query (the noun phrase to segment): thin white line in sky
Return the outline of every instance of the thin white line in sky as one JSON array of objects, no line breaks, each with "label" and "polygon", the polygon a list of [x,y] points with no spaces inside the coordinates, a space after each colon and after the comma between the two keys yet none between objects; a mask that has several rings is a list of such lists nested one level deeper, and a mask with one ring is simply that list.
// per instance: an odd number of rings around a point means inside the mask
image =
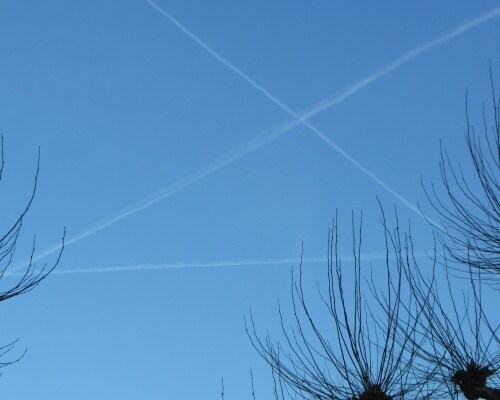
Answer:
[{"label": "thin white line in sky", "polygon": [[[318,134],[323,140],[374,180],[380,185],[390,192],[411,209],[421,215],[418,209],[391,189],[334,143],[323,134],[309,124],[306,120],[323,111],[338,104],[376,80],[381,78],[390,72],[422,53],[444,43],[500,14],[500,6],[491,11],[461,25],[457,28],[442,36],[418,47],[395,60],[376,72],[355,83],[339,94],[319,102],[303,113],[294,117],[294,121],[285,124],[278,128],[268,130],[257,135],[249,141],[188,176],[132,204],[89,229],[66,240],[65,246],[69,246],[151,206],[177,193],[226,166],[236,161],[245,155],[271,142],[280,136],[290,131],[301,123],[305,124]],[[168,18],[181,29],[206,49],[210,49],[210,54],[217,55],[213,50],[188,31],[181,27],[177,21],[151,1],[146,0],[152,6]],[[60,250],[60,245],[55,245],[35,255],[33,262],[37,261]],[[224,65],[231,65],[231,69],[241,76],[246,77],[242,72],[236,72],[235,67],[224,60]],[[27,263],[23,262],[12,268],[13,272]],[[249,77],[249,82],[254,82]]]},{"label": "thin white line in sky", "polygon": [[419,46],[399,57],[397,59],[357,82],[340,95],[325,101],[308,113],[302,115],[295,112],[282,101],[270,93],[266,88],[259,84],[246,73],[229,61],[174,17],[151,0],[145,0],[148,4],[168,19],[180,30],[195,42],[220,63],[235,73],[292,117],[315,133],[322,140],[336,151],[348,161],[374,181],[381,187],[394,196],[423,219],[429,219],[414,205],[363,165],[330,139],[320,130],[306,120],[312,116],[345,100],[366,86],[378,80],[424,52],[441,45],[495,17],[500,14],[500,6],[461,25],[451,31]]},{"label": "thin white line in sky", "polygon": [[[146,271],[159,270],[182,269],[207,268],[233,267],[282,265],[297,266],[300,264],[300,257],[291,258],[271,259],[251,259],[205,262],[187,262],[173,263],[151,264],[140,264],[116,266],[111,266],[84,268],[62,269],[56,269],[50,273],[64,275],[79,274],[112,273],[132,271]],[[382,253],[365,253],[360,255],[361,261],[370,261],[385,260],[388,255],[384,252]],[[302,264],[321,263],[327,263],[327,257],[311,257],[302,259]],[[342,255],[337,258],[343,262],[349,262],[353,260],[352,255]],[[428,253],[422,252],[413,254],[415,258],[419,258],[426,257]],[[6,272],[4,276],[16,276],[24,274],[20,272]],[[395,259],[394,254],[389,254],[389,259]]]},{"label": "thin white line in sky", "polygon": [[[280,127],[267,130],[255,136],[238,147],[232,150],[227,152],[221,157],[191,174],[183,178],[136,202],[131,204],[93,227],[65,240],[65,248],[88,237],[98,232],[163,200],[181,191],[212,174],[222,168],[236,161],[245,155],[269,143],[299,124],[300,123],[294,121],[285,124]],[[60,244],[51,247],[37,254],[32,261],[35,262],[60,250]],[[13,272],[17,270],[28,262],[25,261],[11,268]]]}]

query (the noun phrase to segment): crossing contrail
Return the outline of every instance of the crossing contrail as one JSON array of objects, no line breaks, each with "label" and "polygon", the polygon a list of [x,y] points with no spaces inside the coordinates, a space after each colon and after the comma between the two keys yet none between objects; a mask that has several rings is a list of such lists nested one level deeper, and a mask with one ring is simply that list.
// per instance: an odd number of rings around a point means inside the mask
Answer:
[{"label": "crossing contrail", "polygon": [[[110,273],[141,271],[167,270],[176,269],[214,268],[229,267],[262,266],[280,265],[297,266],[302,262],[302,264],[323,263],[327,263],[327,257],[314,257],[306,258],[294,257],[275,259],[251,259],[205,262],[185,262],[173,263],[151,264],[139,264],[116,266],[111,266],[84,268],[58,269],[53,270],[51,274],[60,275]],[[370,261],[385,260],[388,254],[384,252],[382,253],[365,253],[360,255],[361,261]],[[348,262],[353,261],[353,255],[341,255],[337,258],[343,262]],[[25,274],[20,272],[5,272],[5,276],[16,276]],[[414,254],[414,258],[422,258],[428,255],[424,252],[419,252]],[[395,259],[394,254],[389,254],[389,259]]]},{"label": "crossing contrail", "polygon": [[[271,142],[300,124],[304,124],[341,155],[401,201],[408,207],[421,216],[420,210],[392,189],[338,146],[320,131],[309,123],[308,119],[344,101],[370,84],[383,77],[397,68],[426,51],[443,44],[493,18],[500,14],[500,7],[462,24],[448,33],[419,46],[373,73],[356,82],[338,94],[330,97],[319,102],[300,114],[296,114],[240,70],[223,58],[171,16],[153,2],[145,0],[153,7],[169,19],[180,29],[199,44],[214,57],[243,78],[281,107],[295,119],[276,128],[267,130],[255,136],[249,141],[236,148],[190,175],[185,177],[130,205],[94,226],[74,236],[67,239],[65,245],[69,246],[84,239],[181,191],[246,155]],[[55,245],[35,255],[33,261],[37,261],[60,250],[60,245]],[[13,272],[27,262],[23,262],[12,268]]]},{"label": "crossing contrail", "polygon": [[180,30],[195,42],[220,63],[239,76],[301,124],[307,127],[329,146],[335,150],[349,162],[369,177],[381,187],[394,196],[408,208],[424,219],[428,219],[420,210],[389,185],[377,176],[329,138],[319,129],[306,120],[312,116],[345,100],[368,85],[378,80],[423,53],[443,44],[499,15],[500,7],[494,9],[460,25],[449,32],[423,44],[406,53],[378,70],[357,82],[340,95],[336,96],[321,103],[308,114],[300,114],[295,112],[282,101],[246,73],[215,50],[203,40],[170,14],[151,0],[146,0],[146,2],[174,24]]}]

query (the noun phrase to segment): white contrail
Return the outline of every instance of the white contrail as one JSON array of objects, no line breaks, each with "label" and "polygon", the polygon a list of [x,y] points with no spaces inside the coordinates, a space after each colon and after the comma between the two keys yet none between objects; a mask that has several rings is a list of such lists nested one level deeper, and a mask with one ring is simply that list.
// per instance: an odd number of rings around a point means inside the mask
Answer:
[{"label": "white contrail", "polygon": [[[73,244],[104,229],[161,201],[181,191],[222,168],[236,161],[247,154],[267,144],[292,129],[300,123],[293,121],[276,128],[270,129],[260,133],[238,147],[228,152],[221,157],[193,173],[154,193],[145,197],[121,210],[93,227],[65,240],[65,247]],[[57,244],[37,254],[32,260],[34,262],[61,250],[61,245]],[[11,271],[15,271],[28,262],[27,260],[13,267]]]},{"label": "white contrail", "polygon": [[451,31],[419,46],[398,58],[380,69],[357,82],[341,94],[322,102],[308,113],[302,115],[295,112],[282,101],[270,93],[266,88],[259,84],[246,73],[229,61],[179,21],[151,0],[146,0],[146,2],[174,24],[180,30],[200,46],[220,63],[235,73],[292,117],[318,135],[318,137],[331,147],[357,168],[369,177],[385,190],[392,194],[406,206],[424,219],[428,219],[419,209],[363,165],[330,139],[320,130],[306,120],[312,116],[345,100],[366,86],[378,80],[424,52],[441,45],[499,15],[500,7],[494,9],[460,25]]},{"label": "white contrail", "polygon": [[[291,258],[271,259],[251,259],[205,262],[187,262],[154,264],[139,264],[120,266],[110,266],[86,268],[60,269],[55,269],[51,274],[69,275],[76,274],[111,273],[133,271],[146,271],[159,270],[182,269],[205,268],[236,267],[273,265],[279,265],[298,266],[301,261],[300,257]],[[359,256],[362,261],[370,261],[385,260],[388,255],[385,253],[364,253]],[[302,259],[302,264],[321,263],[327,263],[327,257],[311,257]],[[337,258],[343,262],[349,262],[353,261],[353,255],[341,255]],[[427,257],[427,253],[423,252],[414,253],[414,258],[420,258]],[[20,272],[7,272],[3,275],[8,276],[17,276],[25,274]],[[395,254],[389,254],[389,259],[395,259]]]},{"label": "white contrail", "polygon": [[[340,103],[375,81],[422,53],[444,43],[498,15],[500,11],[500,7],[493,10],[459,26],[459,27],[440,37],[418,47],[380,69],[376,72],[358,81],[339,94],[319,102],[301,114],[297,115],[287,108],[287,113],[291,112],[295,120],[278,128],[269,130],[257,135],[249,141],[192,174],[134,203],[93,227],[81,233],[66,240],[65,246],[69,246],[122,220],[150,206],[171,196],[237,160],[247,154],[267,144],[301,124],[304,124],[314,131],[324,141],[380,185],[391,193],[411,209],[421,215],[418,209],[379,179],[307,121],[308,119],[321,112]],[[185,28],[153,2],[145,0],[173,22],[182,30],[220,61],[265,93],[275,98],[259,86],[242,72],[220,56],[207,45]],[[60,245],[55,245],[37,254],[33,261],[37,261],[60,250]],[[13,270],[19,269],[20,265],[16,265]],[[276,98],[277,104],[281,104]]]}]

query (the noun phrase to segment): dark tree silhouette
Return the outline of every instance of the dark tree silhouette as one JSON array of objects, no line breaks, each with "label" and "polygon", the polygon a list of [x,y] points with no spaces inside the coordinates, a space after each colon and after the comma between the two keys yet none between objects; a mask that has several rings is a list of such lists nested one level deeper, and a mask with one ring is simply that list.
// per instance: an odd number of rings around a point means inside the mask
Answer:
[{"label": "dark tree silhouette", "polygon": [[462,265],[482,272],[483,279],[494,278],[497,284],[500,273],[500,186],[499,182],[500,162],[500,93],[496,93],[490,66],[490,73],[492,97],[492,118],[488,119],[483,105],[483,135],[479,135],[469,120],[468,105],[466,96],[466,107],[467,129],[465,137],[473,171],[473,177],[466,176],[460,163],[452,163],[446,150],[441,147],[441,156],[440,167],[442,188],[438,189],[432,184],[430,189],[423,187],[432,207],[439,213],[441,225],[433,223],[439,239],[448,257]]},{"label": "dark tree silhouette", "polygon": [[[12,265],[23,222],[31,206],[36,192],[40,167],[40,150],[39,150],[34,178],[33,187],[31,194],[24,207],[20,212],[19,216],[0,234],[0,302],[26,293],[30,291],[40,284],[53,270],[58,264],[60,260],[64,246],[64,232],[63,234],[61,248],[54,262],[48,266],[46,264],[39,266],[34,262],[35,248],[35,238],[33,241],[32,249],[28,260],[25,264],[17,268],[13,268]],[[4,166],[4,140],[3,135],[0,135],[0,180],[2,179]],[[12,350],[17,340],[4,346],[0,347],[0,359],[10,351]],[[0,368],[16,363],[24,354],[11,361],[0,362]]]},{"label": "dark tree silhouette", "polygon": [[328,236],[327,293],[318,292],[330,324],[319,323],[317,311],[312,309],[305,297],[302,279],[302,262],[296,275],[292,272],[291,298],[293,326],[288,326],[282,307],[278,308],[284,340],[280,343],[272,340],[269,332],[264,336],[258,334],[252,312],[246,324],[247,333],[253,346],[270,366],[274,380],[274,399],[290,398],[328,400],[388,400],[419,399],[423,400],[464,397],[468,400],[500,400],[500,324],[496,308],[485,304],[485,298],[496,298],[498,292],[482,282],[481,273],[470,273],[467,281],[450,273],[447,259],[438,262],[436,255],[426,260],[426,268],[417,264],[411,236],[400,232],[396,216],[396,228],[389,232],[382,210],[386,247],[385,268],[369,268],[363,273],[361,247],[361,227],[358,233],[353,233],[352,283],[348,280],[338,252],[338,226],[335,222]]},{"label": "dark tree silhouette", "polygon": [[[492,119],[485,118],[488,113],[483,105],[483,134],[479,136],[469,119],[469,108],[466,95],[466,111],[467,129],[465,137],[473,173],[468,176],[460,163],[453,165],[448,154],[441,145],[440,171],[444,196],[432,185],[430,190],[424,190],[432,206],[439,214],[441,224],[431,223],[444,253],[434,257],[444,269],[442,283],[437,279],[435,267],[430,277],[424,276],[421,269],[405,270],[413,294],[423,311],[420,316],[421,328],[428,337],[427,346],[421,347],[418,356],[425,362],[436,367],[431,381],[444,389],[444,395],[455,397],[460,393],[468,400],[500,400],[500,345],[498,309],[485,307],[483,291],[498,290],[488,297],[498,304],[498,291],[500,284],[500,190],[499,182],[500,162],[500,93],[496,94],[492,71],[490,65],[490,78],[492,98]],[[460,291],[464,284],[450,273],[451,269],[455,271],[459,268],[467,273],[468,287]]]},{"label": "dark tree silhouette", "polygon": [[[338,248],[338,226],[335,220],[328,237],[327,288],[324,295],[319,289],[319,295],[325,307],[324,311],[331,321],[327,330],[316,321],[305,297],[302,278],[302,263],[300,264],[297,277],[292,273],[292,305],[294,326],[288,327],[281,307],[279,313],[284,340],[283,344],[273,342],[269,334],[264,337],[258,334],[252,313],[246,325],[247,332],[253,346],[270,366],[275,380],[275,398],[285,398],[285,394],[292,398],[327,400],[373,400],[426,399],[433,391],[429,385],[431,374],[415,374],[424,370],[416,357],[425,337],[419,329],[418,317],[421,312],[404,280],[406,269],[414,267],[409,238],[401,234],[397,225],[393,232],[389,232],[383,219],[386,248],[385,267],[368,276],[362,272],[361,243],[361,225],[358,233],[353,232],[355,224],[353,215],[352,270],[353,287],[349,287],[345,282],[344,271]],[[378,283],[383,276],[383,290],[378,289]]]},{"label": "dark tree silhouette", "polygon": [[[429,276],[425,276],[420,269],[406,269],[405,273],[421,313],[413,318],[419,322],[419,327],[426,339],[419,348],[417,355],[427,367],[423,374],[418,374],[422,379],[431,381],[443,397],[457,398],[458,394],[462,394],[467,400],[500,400],[500,324],[496,307],[486,307],[483,291],[489,291],[489,295],[495,300],[498,293],[489,286],[482,283],[480,272],[475,277],[471,272],[467,281],[452,275],[444,259],[445,271],[434,271]],[[442,282],[436,277],[440,274]]]},{"label": "dark tree silhouette", "polygon": [[[329,233],[326,290],[317,287],[329,324],[319,320],[304,292],[302,261],[297,272],[292,271],[291,297],[292,325],[279,305],[278,310],[283,338],[281,342],[274,341],[269,334],[259,335],[252,312],[245,322],[246,331],[253,346],[270,367],[274,380],[274,399],[355,400],[440,400],[445,398],[475,400],[500,400],[500,314],[498,310],[498,290],[500,286],[500,187],[498,182],[500,167],[500,93],[496,94],[490,67],[493,113],[492,121],[488,122],[483,108],[484,135],[480,137],[470,123],[466,98],[467,133],[465,137],[472,167],[472,175],[465,173],[460,163],[452,163],[447,152],[441,147],[440,170],[444,193],[432,186],[425,193],[440,218],[440,223],[431,223],[435,230],[434,256],[429,256],[423,267],[417,264],[410,234],[401,233],[396,215],[395,229],[389,230],[381,207],[385,244],[385,268],[375,270],[362,266],[361,239],[361,222],[357,233],[352,219],[352,258],[348,276],[340,258],[337,217]],[[453,273],[466,270],[467,275]]]}]

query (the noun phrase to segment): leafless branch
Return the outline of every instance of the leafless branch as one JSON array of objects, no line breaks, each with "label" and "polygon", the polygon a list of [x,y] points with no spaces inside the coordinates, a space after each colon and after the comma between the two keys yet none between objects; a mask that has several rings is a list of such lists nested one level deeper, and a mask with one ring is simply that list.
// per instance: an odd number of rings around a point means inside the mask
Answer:
[{"label": "leafless branch", "polygon": [[[297,274],[292,270],[291,298],[293,325],[287,326],[281,305],[278,309],[284,343],[273,342],[268,332],[264,337],[258,334],[252,311],[246,323],[246,330],[252,344],[265,361],[270,365],[274,375],[284,386],[287,393],[301,399],[336,400],[371,400],[424,399],[429,395],[427,382],[414,374],[416,355],[421,344],[417,338],[419,323],[411,318],[417,311],[408,312],[408,308],[416,304],[411,297],[411,292],[404,290],[404,263],[411,259],[407,253],[408,247],[401,246],[401,239],[398,226],[391,234],[386,226],[384,213],[382,215],[386,246],[385,272],[377,271],[377,277],[366,275],[362,270],[361,247],[361,218],[358,224],[352,215],[353,288],[348,288],[339,254],[338,226],[335,219],[328,236],[327,290],[324,295],[319,288],[319,295],[331,323],[331,328],[325,330],[313,316],[313,311],[306,300],[303,283],[303,264],[299,265]],[[380,279],[384,274],[385,278],[384,290],[377,289]]]},{"label": "leafless branch", "polygon": [[445,194],[441,195],[433,183],[428,189],[423,185],[427,197],[431,205],[441,218],[441,225],[433,224],[438,234],[438,238],[443,246],[449,258],[468,268],[470,266],[475,271],[481,270],[483,279],[493,279],[495,284],[499,284],[500,266],[500,186],[499,182],[500,162],[500,93],[496,94],[492,71],[490,65],[490,73],[492,97],[492,121],[488,122],[483,105],[483,134],[481,139],[469,119],[469,106],[466,98],[467,131],[465,137],[474,175],[471,179],[463,171],[461,164],[454,165],[445,149],[441,146],[440,170],[442,187]]}]

